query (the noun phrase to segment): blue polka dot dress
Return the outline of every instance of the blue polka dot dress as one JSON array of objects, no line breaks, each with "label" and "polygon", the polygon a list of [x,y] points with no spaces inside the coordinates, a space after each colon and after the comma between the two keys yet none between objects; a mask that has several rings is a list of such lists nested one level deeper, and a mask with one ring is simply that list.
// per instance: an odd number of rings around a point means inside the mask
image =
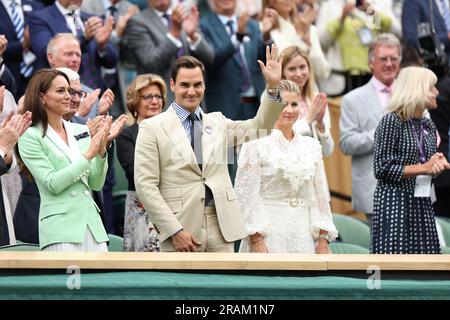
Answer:
[{"label": "blue polka dot dress", "polygon": [[402,179],[403,168],[408,165],[419,164],[419,146],[413,131],[415,126],[417,132],[424,128],[423,136],[426,158],[427,162],[436,151],[436,127],[430,119],[423,118],[404,121],[397,115],[391,112],[383,117],[375,132],[374,171],[377,182],[374,198],[374,210],[373,215],[371,253],[380,254],[441,254],[432,205],[430,197],[414,197],[416,178]]}]

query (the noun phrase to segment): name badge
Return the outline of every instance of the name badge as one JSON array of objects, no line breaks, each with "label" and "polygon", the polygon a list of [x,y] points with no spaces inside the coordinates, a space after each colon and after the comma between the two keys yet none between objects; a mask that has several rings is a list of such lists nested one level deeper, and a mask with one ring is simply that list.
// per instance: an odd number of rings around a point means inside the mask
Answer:
[{"label": "name badge", "polygon": [[427,175],[420,175],[416,177],[416,182],[414,194],[414,197],[430,197],[431,195],[431,183],[432,177]]},{"label": "name badge", "polygon": [[366,27],[362,27],[357,32],[361,43],[365,46],[369,46],[372,42],[373,40],[373,36],[370,30]]}]

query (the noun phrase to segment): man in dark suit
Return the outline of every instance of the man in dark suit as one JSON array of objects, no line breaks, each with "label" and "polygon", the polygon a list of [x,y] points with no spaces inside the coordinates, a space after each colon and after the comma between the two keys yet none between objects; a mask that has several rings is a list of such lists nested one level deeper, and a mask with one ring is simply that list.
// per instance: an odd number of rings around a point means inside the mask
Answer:
[{"label": "man in dark suit", "polygon": [[[31,113],[29,112],[23,115],[14,115],[10,114],[0,125],[0,175],[5,174],[15,167],[16,161],[13,155],[13,149],[19,138],[31,124]],[[13,227],[8,225],[8,219],[11,215],[10,209],[7,202],[7,198],[3,196],[3,190],[0,180],[0,246],[10,244],[10,237],[9,228]],[[0,102],[0,112],[3,107],[3,96]]]},{"label": "man in dark suit", "polygon": [[[206,66],[207,70],[205,100],[208,107],[208,112],[220,111],[228,118],[235,120],[244,120],[253,118],[256,114],[260,98],[265,86],[263,77],[257,62],[263,59],[265,52],[263,38],[260,31],[258,22],[249,18],[248,15],[236,16],[236,0],[232,1],[214,0],[214,12],[202,18],[200,25],[205,38],[214,47],[214,59],[212,64]],[[264,37],[269,43],[270,37],[270,30],[266,28]]]},{"label": "man in dark suit", "polygon": [[[129,48],[136,58],[137,68],[138,74],[147,73],[152,73],[160,75],[166,82],[168,88],[170,85],[170,73],[178,57],[184,55],[192,55],[204,63],[207,64],[211,63],[214,55],[213,49],[197,31],[199,20],[199,13],[196,7],[187,8],[183,3],[179,5],[172,11],[169,9],[171,5],[171,0],[148,0],[148,8],[132,17],[128,22],[125,33],[125,37]],[[168,92],[167,100],[173,100],[173,92]]]},{"label": "man in dark suit", "polygon": [[30,44],[30,38],[28,26],[28,17],[32,12],[43,8],[43,5],[35,1],[29,0],[7,0],[5,1],[0,1],[0,35],[4,35],[8,41],[8,47],[3,57],[5,63],[12,74],[15,80],[17,87],[16,99],[24,93],[28,80],[31,76],[37,63],[35,55],[31,49]]},{"label": "man in dark suit", "polygon": [[[429,1],[419,0],[409,0],[404,1],[402,13],[402,24],[403,36],[408,45],[419,48],[418,35],[418,24],[426,22],[430,22],[431,15],[429,5]],[[433,26],[441,43],[445,45],[445,49],[448,55],[450,52],[450,9],[448,0],[432,0],[432,5],[434,25]]]},{"label": "man in dark suit", "polygon": [[38,57],[38,68],[48,67],[46,56],[46,51],[47,45],[52,37],[59,33],[72,33],[79,39],[81,50],[83,54],[81,64],[80,75],[82,83],[91,88],[96,88],[105,89],[104,83],[101,72],[101,67],[110,68],[115,68],[118,60],[118,55],[116,50],[109,40],[113,29],[113,19],[107,19],[103,22],[99,17],[92,16],[79,10],[82,0],[58,0],[54,4],[36,12],[31,14],[29,18],[31,47]]},{"label": "man in dark suit", "polygon": [[8,42],[5,36],[4,35],[0,35],[0,86],[5,86],[12,94],[14,97],[17,93],[17,89],[14,77],[10,71],[5,64],[3,57],[3,55],[6,50]]}]

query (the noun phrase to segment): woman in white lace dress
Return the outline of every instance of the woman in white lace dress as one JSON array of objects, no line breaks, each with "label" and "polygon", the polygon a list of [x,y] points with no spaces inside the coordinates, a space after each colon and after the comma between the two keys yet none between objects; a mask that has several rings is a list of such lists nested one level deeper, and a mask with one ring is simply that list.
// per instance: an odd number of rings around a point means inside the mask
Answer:
[{"label": "woman in white lace dress", "polygon": [[298,119],[300,94],[297,84],[284,79],[281,84],[281,96],[288,103],[280,114],[273,131],[270,135],[261,139],[244,144],[239,157],[235,187],[248,235],[241,243],[240,252],[303,253],[329,253],[328,243],[336,239],[337,231],[333,224],[328,199],[328,193],[323,165],[321,145],[316,139],[296,134],[293,129],[293,124]]}]

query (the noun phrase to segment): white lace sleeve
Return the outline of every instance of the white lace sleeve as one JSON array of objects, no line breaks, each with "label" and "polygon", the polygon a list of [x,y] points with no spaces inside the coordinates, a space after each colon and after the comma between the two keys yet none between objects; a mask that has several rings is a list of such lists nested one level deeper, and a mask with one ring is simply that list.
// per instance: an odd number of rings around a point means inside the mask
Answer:
[{"label": "white lace sleeve", "polygon": [[312,210],[310,220],[311,218],[311,233],[316,240],[319,234],[320,230],[324,230],[328,232],[328,233],[334,241],[338,234],[338,233],[333,223],[331,211],[328,199],[328,191],[326,181],[325,171],[323,166],[323,162],[324,161],[320,160],[316,162],[315,176],[314,179],[314,185],[319,206],[318,210]]},{"label": "white lace sleeve", "polygon": [[269,222],[260,193],[261,173],[261,161],[258,150],[257,142],[245,143],[242,147],[238,161],[238,168],[235,181],[235,190],[248,235],[258,232],[265,236],[267,233]]}]

